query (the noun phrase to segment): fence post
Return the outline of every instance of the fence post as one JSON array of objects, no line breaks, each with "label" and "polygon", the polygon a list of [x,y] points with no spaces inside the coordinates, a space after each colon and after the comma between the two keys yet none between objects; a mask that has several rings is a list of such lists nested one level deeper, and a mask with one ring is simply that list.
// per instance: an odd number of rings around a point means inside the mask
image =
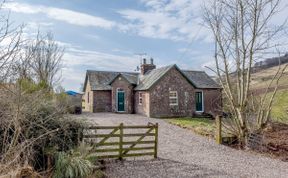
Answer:
[{"label": "fence post", "polygon": [[122,160],[123,158],[123,154],[122,156],[123,150],[123,123],[121,123],[119,127],[120,131],[119,144],[119,159]]},{"label": "fence post", "polygon": [[154,154],[154,158],[157,158],[158,146],[158,123],[156,123],[154,127],[155,127],[155,139]]},{"label": "fence post", "polygon": [[216,118],[216,141],[218,144],[222,144],[222,120],[221,116],[217,115]]}]

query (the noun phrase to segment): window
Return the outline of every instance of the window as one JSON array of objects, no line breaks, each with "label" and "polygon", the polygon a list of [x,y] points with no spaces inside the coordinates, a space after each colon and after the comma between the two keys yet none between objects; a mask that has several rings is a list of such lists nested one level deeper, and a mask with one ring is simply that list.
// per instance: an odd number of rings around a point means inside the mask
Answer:
[{"label": "window", "polygon": [[143,101],[143,93],[141,91],[139,94],[139,105],[142,105]]},{"label": "window", "polygon": [[120,88],[117,88],[117,91],[120,92],[124,92],[124,89]]},{"label": "window", "polygon": [[170,91],[169,94],[169,101],[170,105],[178,105],[178,96],[177,91]]},{"label": "window", "polygon": [[88,91],[87,97],[87,101],[89,104],[89,98],[90,100],[89,93]]}]

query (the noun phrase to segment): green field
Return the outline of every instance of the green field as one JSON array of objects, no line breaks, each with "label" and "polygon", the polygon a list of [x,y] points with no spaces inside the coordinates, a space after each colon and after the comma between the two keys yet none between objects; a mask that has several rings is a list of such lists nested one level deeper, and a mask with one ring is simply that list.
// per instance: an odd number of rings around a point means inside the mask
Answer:
[{"label": "green field", "polygon": [[[287,67],[281,78],[279,81],[279,86],[286,86],[286,89],[278,90],[278,92],[275,97],[272,107],[271,116],[274,121],[278,121],[286,123],[288,123],[288,88],[287,90],[288,84],[288,69]],[[278,69],[278,66],[274,67],[273,67],[263,70],[257,72],[252,74],[251,83],[252,90],[255,89],[255,90],[260,89],[266,89],[266,88],[269,84],[276,73]],[[274,87],[275,86],[275,82],[273,82],[272,87]],[[284,64],[280,67],[284,67],[285,64]],[[269,95],[270,96],[272,95],[272,91]]]},{"label": "green field", "polygon": [[276,94],[272,108],[271,115],[272,119],[276,121],[285,122],[283,123],[288,123],[288,90],[281,90]]}]

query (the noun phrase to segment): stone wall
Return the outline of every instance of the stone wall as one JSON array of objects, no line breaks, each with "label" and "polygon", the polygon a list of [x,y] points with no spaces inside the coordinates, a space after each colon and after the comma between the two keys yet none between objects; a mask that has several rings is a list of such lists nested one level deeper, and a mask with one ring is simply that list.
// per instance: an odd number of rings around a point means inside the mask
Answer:
[{"label": "stone wall", "polygon": [[[199,114],[209,114],[214,117],[219,114],[221,114],[222,104],[222,98],[221,89],[195,89],[181,74],[177,69],[173,68],[150,90],[150,117],[181,117],[192,116],[196,114],[195,91],[202,91],[204,96],[204,113],[196,113]],[[178,97],[178,105],[172,106],[169,103],[169,91],[177,91]]]},{"label": "stone wall", "polygon": [[202,90],[204,94],[204,112],[213,116],[214,117],[215,117],[222,114],[222,93],[221,89],[206,89]]},{"label": "stone wall", "polygon": [[[134,104],[135,108],[134,106],[135,113],[144,115],[149,117],[150,115],[150,98],[149,100],[150,93],[147,91],[136,91],[134,95],[135,96],[134,99]],[[142,104],[139,104],[139,93],[142,93]]]},{"label": "stone wall", "polygon": [[111,90],[104,90],[100,91],[93,91],[93,108],[93,112],[111,112],[112,110],[112,101]]},{"label": "stone wall", "polygon": [[[192,116],[195,109],[194,94],[194,89],[192,85],[182,75],[176,68],[172,68],[161,80],[154,85],[150,91],[150,117],[175,117]],[[178,105],[174,106],[170,106],[169,101],[169,91],[177,91],[178,97]]]},{"label": "stone wall", "polygon": [[121,75],[117,77],[111,85],[112,87],[112,112],[117,112],[117,89],[120,88],[124,90],[125,94],[125,112],[121,112],[124,113],[134,113],[134,99],[133,90],[134,86],[131,84],[124,78]]},{"label": "stone wall", "polygon": [[[144,115],[150,117],[178,117],[193,116],[195,113],[195,91],[202,91],[204,95],[204,112],[215,117],[217,114],[221,114],[222,104],[222,100],[221,89],[195,89],[187,80],[176,68],[173,68],[167,73],[148,91],[134,91],[133,92],[134,86],[125,79],[121,75],[116,78],[111,85],[113,90],[99,91],[92,91],[88,81],[84,95],[83,95],[85,111],[94,112],[117,112],[117,89],[120,88],[125,91],[125,113],[135,113]],[[177,91],[178,97],[178,105],[170,105],[169,100],[169,91]],[[142,106],[139,102],[139,92],[143,94],[143,99]],[[89,94],[89,103],[88,100],[88,92]]]},{"label": "stone wall", "polygon": [[[85,92],[82,97],[83,101],[84,99],[83,111],[93,112],[93,91],[91,91],[91,85],[90,87],[89,77],[87,83],[86,87]],[[88,98],[89,95],[89,100]]]}]

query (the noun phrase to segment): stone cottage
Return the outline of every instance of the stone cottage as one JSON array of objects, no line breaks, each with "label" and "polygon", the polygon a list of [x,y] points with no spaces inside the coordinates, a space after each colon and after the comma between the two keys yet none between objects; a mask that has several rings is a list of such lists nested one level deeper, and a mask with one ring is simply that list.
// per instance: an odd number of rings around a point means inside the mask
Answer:
[{"label": "stone cottage", "polygon": [[214,116],[221,113],[222,106],[221,95],[221,87],[203,71],[199,71],[181,70],[176,64],[158,68],[153,63],[153,59],[148,63],[144,58],[141,65],[141,72],[125,72],[103,71],[96,71],[88,70],[86,74],[83,91],[84,93],[83,100],[85,104],[84,111],[95,112],[136,113],[145,115],[149,117],[178,117],[198,115],[208,114]]}]

